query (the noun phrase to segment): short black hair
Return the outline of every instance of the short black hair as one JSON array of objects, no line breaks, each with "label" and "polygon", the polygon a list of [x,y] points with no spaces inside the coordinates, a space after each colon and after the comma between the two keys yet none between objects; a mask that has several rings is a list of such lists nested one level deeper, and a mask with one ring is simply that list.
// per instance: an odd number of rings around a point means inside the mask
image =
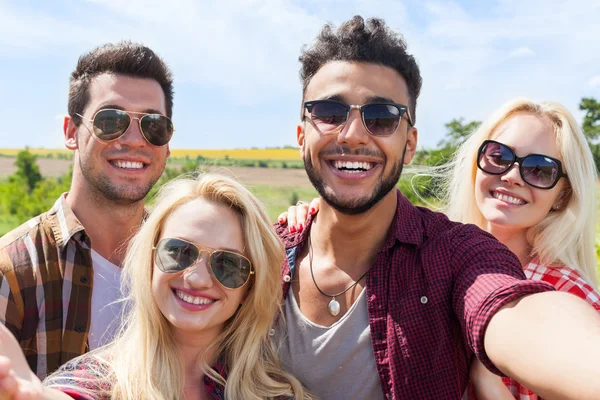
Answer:
[{"label": "short black hair", "polygon": [[77,114],[83,114],[89,100],[90,85],[93,78],[104,73],[120,74],[136,78],[146,78],[156,80],[164,92],[167,117],[172,118],[173,100],[173,79],[172,72],[164,61],[151,49],[141,44],[128,41],[123,41],[116,43],[109,43],[98,47],[80,57],[76,68],[71,75],[70,79],[68,105],[68,113],[77,125],[82,121]]},{"label": "short black hair", "polygon": [[332,24],[327,24],[323,27],[312,46],[303,48],[302,53],[299,59],[302,65],[300,74],[303,85],[303,102],[306,89],[312,78],[322,66],[331,61],[343,61],[372,63],[389,67],[395,70],[405,79],[410,99],[409,107],[413,122],[416,122],[416,104],[422,85],[422,80],[417,62],[413,56],[407,52],[407,47],[403,37],[386,26],[384,20],[377,18],[371,18],[366,21],[360,16],[356,16],[341,25],[336,31]]}]

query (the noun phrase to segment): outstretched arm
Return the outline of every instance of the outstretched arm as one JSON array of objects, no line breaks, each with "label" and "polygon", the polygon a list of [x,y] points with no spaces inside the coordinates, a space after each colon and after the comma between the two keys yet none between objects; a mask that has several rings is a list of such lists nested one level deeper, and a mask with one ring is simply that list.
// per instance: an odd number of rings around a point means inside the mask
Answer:
[{"label": "outstretched arm", "polygon": [[600,316],[596,310],[584,301],[570,294],[561,292],[544,292],[523,297],[504,306],[492,318],[485,333],[484,344],[487,355],[497,368],[544,398],[551,399],[600,399]]},{"label": "outstretched arm", "polygon": [[5,326],[0,324],[0,400],[67,400],[71,399],[67,394],[51,389],[43,388],[39,379],[30,369],[18,343],[12,334]]},{"label": "outstretched arm", "polygon": [[474,358],[470,368],[470,379],[475,395],[478,400],[514,400],[513,396],[503,382],[501,377],[490,372],[478,359]]}]

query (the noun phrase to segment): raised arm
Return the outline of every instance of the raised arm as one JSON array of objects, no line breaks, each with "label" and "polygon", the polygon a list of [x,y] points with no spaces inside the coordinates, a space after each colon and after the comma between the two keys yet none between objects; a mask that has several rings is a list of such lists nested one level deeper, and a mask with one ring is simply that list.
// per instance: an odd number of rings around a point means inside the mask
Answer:
[{"label": "raised arm", "polygon": [[505,305],[492,318],[485,333],[484,343],[487,355],[497,368],[544,398],[549,399],[600,399],[600,315],[589,304],[573,295],[561,292],[546,292],[526,296]]}]

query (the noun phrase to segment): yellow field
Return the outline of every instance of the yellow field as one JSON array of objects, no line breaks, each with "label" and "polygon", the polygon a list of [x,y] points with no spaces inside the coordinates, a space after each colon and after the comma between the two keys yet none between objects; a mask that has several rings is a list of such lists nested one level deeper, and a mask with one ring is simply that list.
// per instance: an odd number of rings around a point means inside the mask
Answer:
[{"label": "yellow field", "polygon": [[[200,156],[209,159],[227,159],[238,160],[271,160],[276,161],[301,160],[300,153],[297,149],[198,149],[171,149],[171,157],[180,158],[188,157],[194,159]],[[54,149],[30,148],[29,151],[34,154],[43,157],[52,154],[56,155],[61,154],[69,155],[73,153],[65,149]],[[21,149],[0,148],[0,155],[11,156],[16,156]]]}]

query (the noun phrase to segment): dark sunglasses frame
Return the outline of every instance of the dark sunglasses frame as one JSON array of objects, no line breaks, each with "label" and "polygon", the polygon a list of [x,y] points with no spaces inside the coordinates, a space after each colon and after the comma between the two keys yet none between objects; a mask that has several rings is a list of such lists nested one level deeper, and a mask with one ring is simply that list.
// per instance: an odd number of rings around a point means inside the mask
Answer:
[{"label": "dark sunglasses frame", "polygon": [[[89,119],[78,113],[74,114],[85,120],[86,120],[92,123],[92,127],[91,131],[94,137],[101,142],[108,143],[119,139],[128,131],[131,126],[131,124],[134,119],[138,120],[138,126],[141,133],[145,140],[150,144],[157,147],[161,147],[169,143],[175,131],[173,123],[171,119],[159,113],[148,113],[129,111],[118,109],[114,109],[101,109],[96,112],[91,119]],[[99,113],[103,112],[105,111],[115,111],[126,114],[129,119],[129,123],[125,129],[119,135],[112,139],[106,139],[98,136],[95,131],[95,121]],[[171,127],[170,135],[164,144],[158,144],[152,143],[145,132],[142,126],[142,120],[149,116],[158,116],[165,119],[170,123]],[[140,117],[135,117],[131,114],[143,115]]]},{"label": "dark sunglasses frame", "polygon": [[[158,268],[164,273],[173,274],[181,272],[199,263],[203,252],[208,253],[208,257],[207,264],[211,274],[220,285],[229,289],[235,289],[243,287],[250,281],[250,277],[255,274],[252,262],[244,255],[233,251],[201,247],[199,244],[178,238],[166,237],[168,238],[163,238],[152,248],[154,252],[154,261]],[[233,287],[225,285],[217,276],[213,270],[213,266],[211,262],[215,253],[223,253],[232,254],[247,261],[249,266],[250,271],[244,282],[241,285]],[[188,266],[175,271],[165,271],[161,262],[158,249],[163,242],[173,240],[178,241],[195,247],[198,252],[198,256],[196,260]],[[178,262],[178,266],[181,267],[181,266]]]},{"label": "dark sunglasses frame", "polygon": [[[335,100],[315,100],[304,102],[304,106],[307,111],[311,115],[311,119],[315,119],[312,114],[313,107],[319,104],[334,104],[342,106],[346,109],[346,119],[341,123],[337,125],[337,127],[342,126],[349,120],[349,114],[352,109],[358,109],[361,115],[361,119],[365,128],[372,136],[383,137],[389,136],[395,133],[400,125],[400,121],[406,114],[406,118],[410,126],[414,126],[412,120],[409,109],[406,105],[390,102],[373,102],[361,105],[351,105]],[[384,135],[380,134],[375,134],[370,131],[365,121],[365,110],[373,106],[380,106],[378,105],[389,106],[394,106],[399,109],[398,124],[393,132]],[[333,133],[333,130],[326,132],[320,132],[324,134]]]},{"label": "dark sunglasses frame", "polygon": [[[477,154],[477,165],[479,169],[488,174],[493,175],[503,175],[511,169],[516,161],[519,165],[519,173],[524,182],[533,187],[548,190],[556,186],[556,185],[562,177],[568,178],[568,174],[564,173],[561,161],[555,158],[546,155],[533,153],[534,154],[529,154],[523,157],[518,157],[510,147],[494,140],[485,140],[480,147]],[[523,161],[533,156],[542,157],[549,159],[556,163],[558,169],[556,178],[550,186],[545,187],[532,184],[526,179],[523,165]],[[484,169],[480,164],[482,154],[487,145],[491,143],[496,144],[508,150],[511,155],[512,153],[512,160],[502,172],[491,172]]]}]

